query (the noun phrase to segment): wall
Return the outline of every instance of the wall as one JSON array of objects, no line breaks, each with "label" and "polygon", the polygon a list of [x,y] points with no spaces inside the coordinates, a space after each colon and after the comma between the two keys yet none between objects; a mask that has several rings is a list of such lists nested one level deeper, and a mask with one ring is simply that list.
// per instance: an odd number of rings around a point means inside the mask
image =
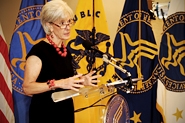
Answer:
[{"label": "wall", "polygon": [[[18,14],[19,9],[21,2],[21,0],[0,0],[0,21],[7,44],[9,45],[10,43],[14,28],[16,19]],[[118,23],[123,7],[125,0],[102,0],[105,12],[107,19],[108,26],[110,34],[110,37],[113,42],[116,32]],[[63,0],[66,1],[69,5],[74,11],[75,12],[78,1],[79,0]]]},{"label": "wall", "polygon": [[[21,0],[0,0],[0,21],[7,44],[10,44],[11,39],[13,32],[15,24],[21,2]],[[110,35],[111,41],[115,41],[114,40],[116,33],[118,22],[121,15],[121,14],[125,0],[102,0],[106,16],[107,20],[108,27]],[[161,21],[157,20],[151,22],[154,26],[153,25],[154,35],[158,40],[155,41],[159,44],[160,43],[160,39],[161,35],[160,36],[158,35],[162,33],[162,28],[159,28],[162,27],[162,23]],[[63,0],[66,1],[73,10],[75,12],[78,1],[79,0]],[[171,0],[147,0],[149,3],[150,8],[151,6],[151,1],[154,3],[158,2],[161,3],[167,3]],[[160,25],[159,26],[157,21],[159,21]]]},{"label": "wall", "polygon": [[11,39],[12,33],[13,35],[13,31],[15,24],[16,18],[18,14],[19,9],[21,1],[22,0],[0,0],[0,21],[4,35],[5,37],[5,39],[7,42],[8,45]]}]

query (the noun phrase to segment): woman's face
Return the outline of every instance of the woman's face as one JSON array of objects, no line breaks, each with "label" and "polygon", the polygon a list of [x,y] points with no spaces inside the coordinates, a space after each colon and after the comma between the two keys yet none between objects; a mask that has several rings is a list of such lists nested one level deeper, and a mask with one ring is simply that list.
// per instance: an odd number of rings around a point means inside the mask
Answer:
[{"label": "woman's face", "polygon": [[56,36],[58,38],[61,40],[68,40],[70,37],[70,33],[71,25],[72,27],[74,23],[73,19],[68,17],[69,18],[67,18],[64,20],[58,20],[54,22],[49,23],[53,26],[53,32]]}]

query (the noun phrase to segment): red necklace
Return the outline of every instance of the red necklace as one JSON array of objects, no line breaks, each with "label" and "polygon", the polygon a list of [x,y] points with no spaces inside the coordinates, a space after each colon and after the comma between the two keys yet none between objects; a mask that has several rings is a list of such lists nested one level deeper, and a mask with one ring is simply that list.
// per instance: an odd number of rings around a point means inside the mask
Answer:
[{"label": "red necklace", "polygon": [[66,57],[67,53],[67,51],[66,47],[63,42],[62,42],[61,46],[63,50],[64,51],[60,51],[60,48],[50,39],[48,35],[46,37],[50,43],[52,46],[53,44],[54,49],[55,48],[59,55],[63,56],[61,57]]}]

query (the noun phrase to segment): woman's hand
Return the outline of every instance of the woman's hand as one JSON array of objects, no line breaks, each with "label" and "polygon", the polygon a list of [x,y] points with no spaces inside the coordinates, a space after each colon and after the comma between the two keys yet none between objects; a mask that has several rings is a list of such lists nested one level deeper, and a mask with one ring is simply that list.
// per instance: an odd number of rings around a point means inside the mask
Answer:
[{"label": "woman's hand", "polygon": [[64,79],[59,80],[55,81],[55,87],[66,89],[70,89],[75,91],[79,91],[80,88],[84,87],[84,83],[83,85],[84,81],[83,77],[82,79],[82,74],[77,74],[79,75],[75,75],[75,76]]},{"label": "woman's hand", "polygon": [[94,83],[97,83],[101,81],[96,79],[102,76],[100,75],[92,75],[97,71],[93,71],[83,76],[82,74],[75,75],[75,76],[64,79],[58,80],[55,81],[55,87],[57,88],[70,89],[75,91],[79,91],[79,89],[84,87],[85,86],[91,86],[96,87],[98,86]]},{"label": "woman's hand", "polygon": [[[79,78],[84,79],[84,82],[82,84],[85,86],[90,86],[97,87],[97,83],[101,81],[96,79],[101,77],[101,75],[92,75],[97,71],[91,71],[91,72]],[[95,85],[95,83],[96,83],[96,84]]]}]

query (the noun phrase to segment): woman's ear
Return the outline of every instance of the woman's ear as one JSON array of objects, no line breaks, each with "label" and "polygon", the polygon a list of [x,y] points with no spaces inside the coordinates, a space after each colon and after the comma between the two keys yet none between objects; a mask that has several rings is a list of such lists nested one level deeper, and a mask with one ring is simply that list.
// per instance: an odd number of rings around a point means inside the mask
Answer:
[{"label": "woman's ear", "polygon": [[53,28],[51,24],[47,22],[46,25],[51,32],[53,31]]}]

